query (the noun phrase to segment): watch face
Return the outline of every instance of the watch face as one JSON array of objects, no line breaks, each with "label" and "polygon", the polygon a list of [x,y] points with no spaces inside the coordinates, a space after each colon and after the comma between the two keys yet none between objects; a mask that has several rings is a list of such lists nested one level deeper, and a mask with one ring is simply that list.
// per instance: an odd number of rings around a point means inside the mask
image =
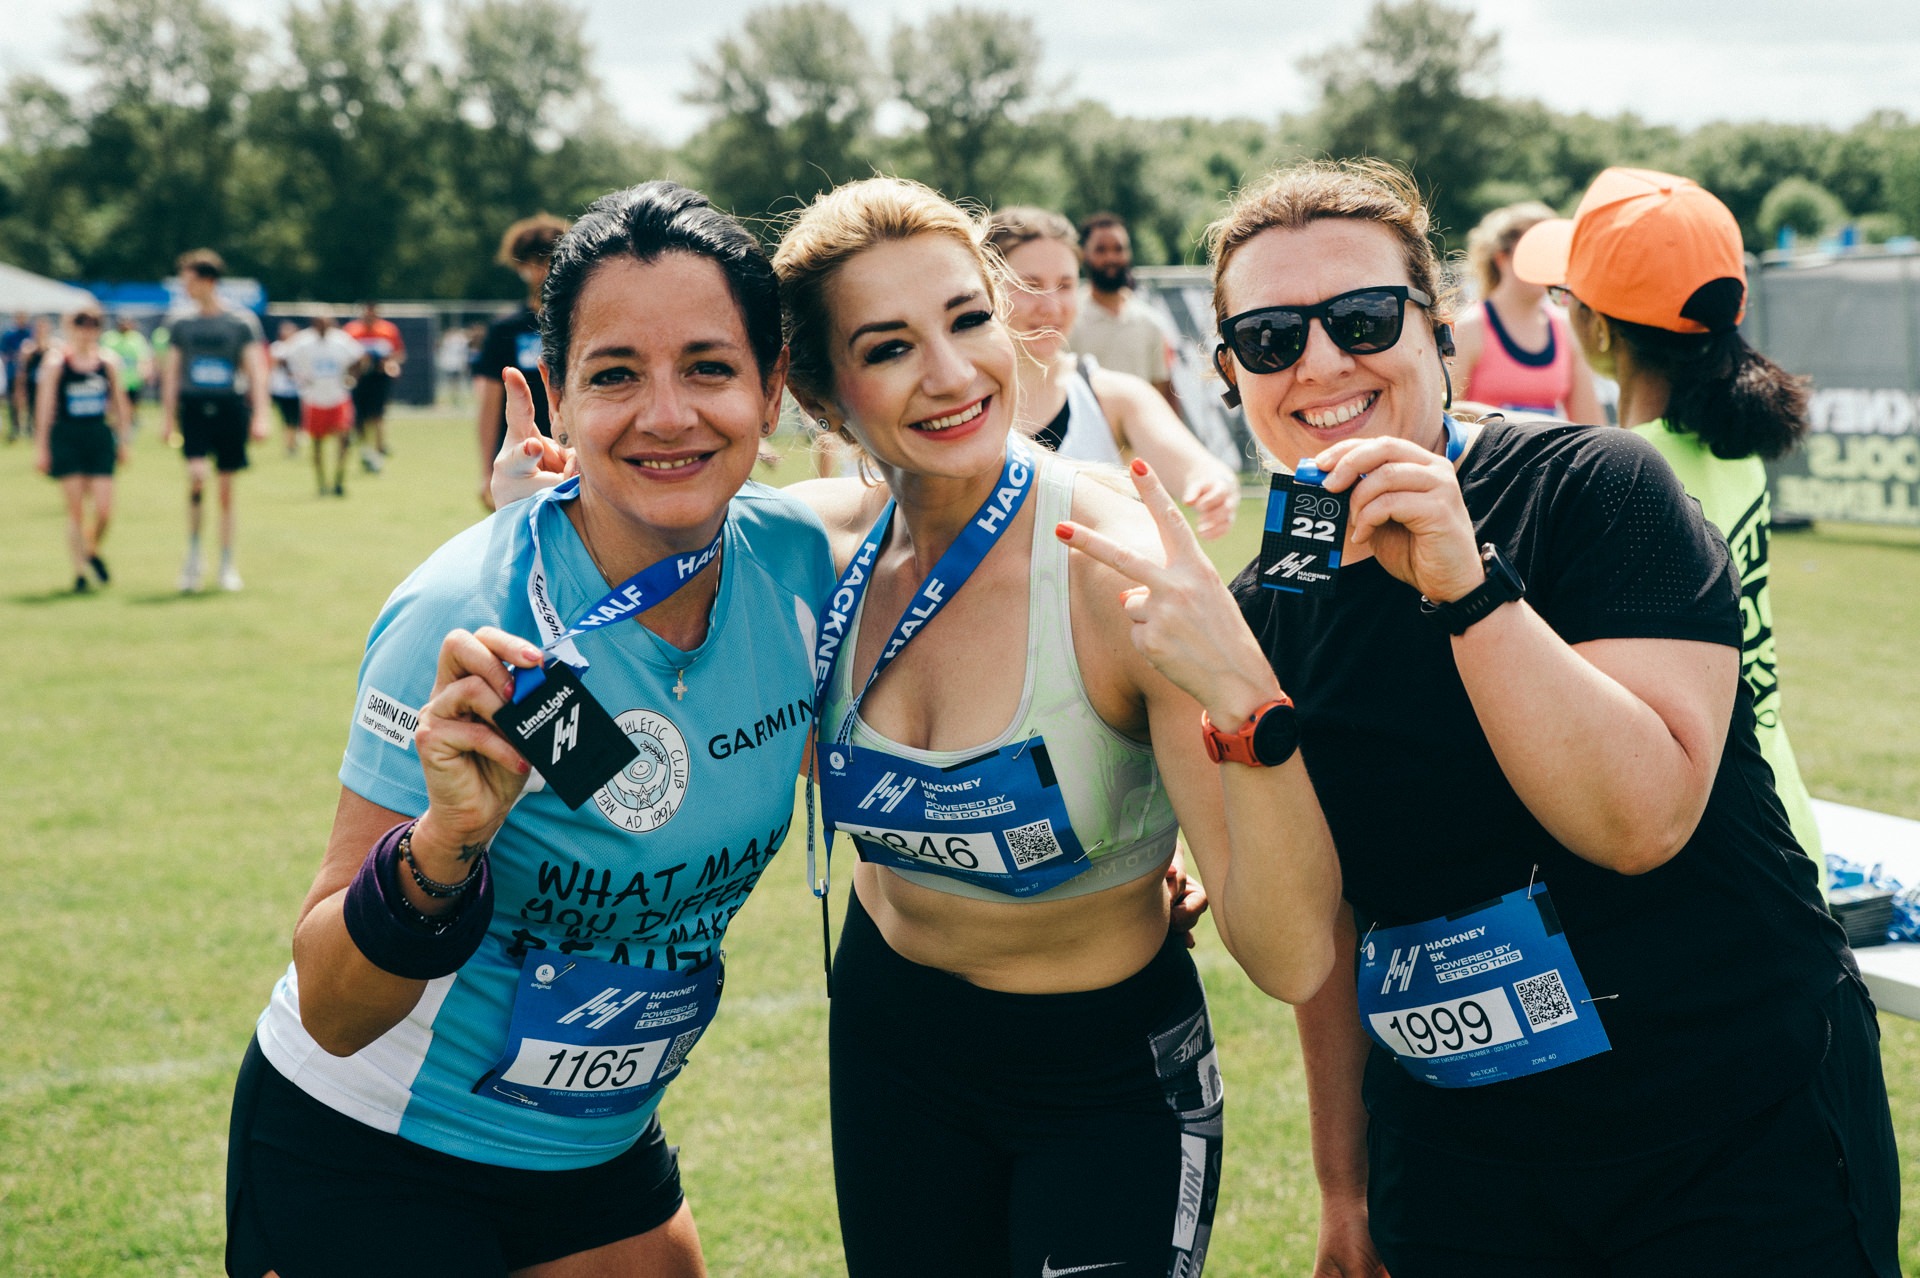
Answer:
[{"label": "watch face", "polygon": [[1255,729],[1252,740],[1254,756],[1265,766],[1277,766],[1290,759],[1298,747],[1298,726],[1295,708],[1291,705],[1272,706],[1262,715]]}]

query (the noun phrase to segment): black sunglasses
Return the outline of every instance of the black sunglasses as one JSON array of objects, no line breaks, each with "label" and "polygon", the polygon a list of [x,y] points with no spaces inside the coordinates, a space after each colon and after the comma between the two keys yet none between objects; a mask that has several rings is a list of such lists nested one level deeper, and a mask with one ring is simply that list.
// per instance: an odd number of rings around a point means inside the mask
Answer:
[{"label": "black sunglasses", "polygon": [[72,317],[71,322],[74,327],[98,327],[102,325],[101,317],[83,313]]},{"label": "black sunglasses", "polygon": [[1545,287],[1545,291],[1548,296],[1555,304],[1563,309],[1570,310],[1574,302],[1578,300],[1565,285],[1550,285]]},{"label": "black sunglasses", "polygon": [[1304,354],[1310,320],[1318,318],[1332,342],[1350,354],[1374,354],[1391,348],[1402,335],[1405,303],[1410,300],[1425,308],[1431,306],[1431,298],[1420,289],[1403,286],[1376,286],[1349,291],[1311,306],[1272,306],[1249,311],[1225,319],[1218,328],[1224,347],[1231,350],[1243,368],[1255,374],[1277,373],[1290,367]]}]

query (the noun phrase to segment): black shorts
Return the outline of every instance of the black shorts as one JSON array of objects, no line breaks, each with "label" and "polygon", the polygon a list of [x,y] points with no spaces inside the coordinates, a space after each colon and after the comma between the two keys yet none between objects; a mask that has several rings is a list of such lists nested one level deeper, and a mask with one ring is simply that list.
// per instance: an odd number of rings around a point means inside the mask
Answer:
[{"label": "black shorts", "polygon": [[357,1122],[307,1095],[267,1062],[255,1040],[242,1063],[236,1089],[228,1149],[226,1269],[231,1278],[258,1278],[270,1270],[285,1278],[487,1278],[641,1235],[669,1221],[683,1203],[675,1148],[667,1146],[657,1117],[628,1151],[602,1164],[577,1170],[533,1171],[478,1163],[438,1152]]},{"label": "black shorts", "polygon": [[359,379],[352,388],[351,393],[356,422],[362,423],[385,416],[392,379],[384,374],[370,372]]},{"label": "black shorts", "polygon": [[241,396],[183,396],[179,399],[178,418],[182,436],[184,456],[191,459],[213,456],[217,470],[224,474],[248,468],[247,449],[251,420],[248,402]]},{"label": "black shorts", "polygon": [[51,459],[49,473],[54,479],[75,475],[93,477],[110,477],[115,473],[118,442],[113,430],[104,419],[89,418],[77,420],[56,420],[51,428],[48,442]]},{"label": "black shorts", "polygon": [[1173,935],[1144,969],[1114,986],[1085,993],[1022,995],[988,991],[893,952],[854,895],[834,963],[830,1048],[834,1168],[847,1269],[852,1278],[970,1278],[1099,1270],[1196,1278],[1204,1265],[1221,1170],[1223,1106],[1212,1033],[1199,976],[1181,940]]},{"label": "black shorts", "polygon": [[1809,1085],[1751,1117],[1646,1155],[1595,1165],[1515,1165],[1406,1140],[1375,1123],[1369,1133],[1369,1214],[1374,1244],[1395,1278],[1868,1278],[1898,1278],[1899,1170],[1880,1061],[1877,1021],[1866,993],[1850,979],[1836,986],[1823,1005],[1829,1027],[1827,1053]]},{"label": "black shorts", "polygon": [[298,396],[274,395],[271,400],[282,419],[284,426],[290,429],[298,429],[301,425],[301,401]]}]

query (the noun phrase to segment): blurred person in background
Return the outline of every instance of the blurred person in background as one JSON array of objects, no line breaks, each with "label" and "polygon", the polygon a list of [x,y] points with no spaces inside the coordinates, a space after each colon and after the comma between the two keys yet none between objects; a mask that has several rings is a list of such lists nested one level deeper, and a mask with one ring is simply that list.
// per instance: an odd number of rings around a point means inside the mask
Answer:
[{"label": "blurred person in background", "polygon": [[1548,299],[1545,289],[1520,277],[1513,269],[1514,246],[1530,227],[1556,216],[1544,203],[1526,202],[1495,209],[1469,233],[1467,257],[1479,291],[1479,300],[1464,310],[1454,328],[1456,353],[1452,361],[1456,394],[1463,400],[1510,412],[1544,415],[1584,424],[1604,424],[1605,418],[1594,389],[1593,373],[1571,333],[1564,313]]},{"label": "blurred person in background", "polygon": [[[315,308],[310,327],[288,341],[283,355],[284,365],[295,386],[301,425],[311,442],[315,478],[319,495],[345,496],[344,477],[354,412],[351,396],[352,380],[372,362],[362,346],[336,326],[332,309],[323,305]],[[327,483],[322,448],[329,437],[334,441],[335,463],[332,484]]]},{"label": "blurred person in background", "polygon": [[1826,879],[1820,834],[1807,789],[1782,720],[1770,595],[1770,499],[1764,462],[1791,451],[1808,429],[1806,379],[1791,376],[1751,347],[1737,330],[1747,297],[1744,247],[1735,218],[1719,199],[1687,178],[1653,171],[1613,168],[1594,180],[1573,219],[1542,222],[1529,229],[1510,258],[1515,272],[1564,296],[1575,334],[1594,368],[1620,386],[1620,424],[1654,445],[1729,544],[1742,588],[1742,673],[1753,694],[1757,734],[1797,840]]},{"label": "blurred person in background", "polygon": [[1079,226],[1079,245],[1086,273],[1086,286],[1068,344],[1073,351],[1093,356],[1102,367],[1142,378],[1163,396],[1176,415],[1185,419],[1172,383],[1172,352],[1169,335],[1153,309],[1135,294],[1131,240],[1127,226],[1116,214],[1104,212],[1087,217]]},{"label": "blurred person in background", "polygon": [[354,434],[360,440],[362,468],[370,473],[379,473],[390,455],[385,422],[392,384],[399,376],[407,355],[404,341],[397,325],[381,316],[376,301],[363,302],[360,317],[344,325],[345,334],[359,342],[369,360],[353,387]]},{"label": "blurred person in background", "polygon": [[203,583],[204,563],[201,546],[205,491],[210,467],[217,471],[221,551],[218,583],[223,590],[238,591],[243,585],[235,559],[236,522],[234,477],[248,466],[248,441],[265,442],[271,434],[267,357],[260,323],[250,311],[228,308],[219,294],[219,283],[227,267],[213,250],[197,249],[180,257],[179,268],[193,311],[173,319],[162,379],[163,417],[160,442],[169,446],[178,427],[188,473],[188,550],[177,585],[182,592],[197,592]]},{"label": "blurred person in background", "polygon": [[110,328],[102,334],[101,345],[117,357],[132,413],[132,427],[137,433],[141,396],[153,386],[155,366],[151,344],[130,315],[122,313],[115,317]]},{"label": "blurred person in background", "polygon": [[132,414],[117,356],[101,347],[102,314],[96,305],[85,305],[67,317],[64,340],[46,351],[36,373],[36,467],[60,483],[66,508],[68,547],[75,594],[89,590],[89,574],[103,586],[111,577],[99,552],[113,512],[115,466],[128,460],[132,434]]},{"label": "blurred person in background", "polygon": [[997,211],[988,222],[988,240],[1016,277],[1009,294],[1009,324],[1023,357],[1017,362],[1019,429],[1064,458],[1120,466],[1129,455],[1139,455],[1162,475],[1170,491],[1195,512],[1201,537],[1218,538],[1230,530],[1239,499],[1239,478],[1204,448],[1151,385],[1134,375],[1105,368],[1093,357],[1068,350],[1067,333],[1074,331],[1079,307],[1079,252],[1073,225],[1062,216],[1037,207],[1015,206]]},{"label": "blurred person in background", "polygon": [[[55,339],[52,320],[43,316],[33,318],[24,330],[25,335],[16,348],[8,390],[9,407],[12,418],[18,425],[17,434],[32,438],[35,430],[35,391],[39,366]],[[9,434],[10,442],[16,434]]]},{"label": "blurred person in background", "polygon": [[285,362],[290,345],[302,330],[292,319],[283,319],[278,322],[275,340],[268,347],[270,368],[269,381],[269,396],[281,419],[286,453],[290,457],[297,455],[301,421],[301,401],[295,378]]},{"label": "blurred person in background", "polygon": [[7,327],[0,331],[0,394],[5,394],[8,405],[8,441],[12,442],[33,429],[30,411],[15,398],[13,391],[19,382],[21,349],[32,335],[30,318],[26,312],[16,311]]},{"label": "blurred person in background", "polygon": [[533,395],[536,425],[542,436],[552,435],[545,385],[539,373],[541,296],[554,246],[571,226],[566,219],[544,212],[514,222],[503,232],[495,261],[517,273],[526,289],[526,303],[519,311],[492,322],[480,343],[473,370],[480,477],[479,491],[482,504],[492,509],[489,483],[493,464],[505,434],[504,370],[512,367],[521,371]]}]

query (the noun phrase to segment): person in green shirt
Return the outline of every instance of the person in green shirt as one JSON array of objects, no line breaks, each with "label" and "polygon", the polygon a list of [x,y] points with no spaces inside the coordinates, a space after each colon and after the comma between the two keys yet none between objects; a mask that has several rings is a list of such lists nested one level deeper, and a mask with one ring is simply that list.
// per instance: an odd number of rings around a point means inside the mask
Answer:
[{"label": "person in green shirt", "polygon": [[1769,588],[1770,500],[1763,461],[1790,451],[1808,428],[1806,386],[1748,345],[1737,329],[1746,300],[1745,258],[1737,220],[1719,199],[1689,179],[1649,170],[1609,168],[1595,178],[1572,219],[1555,219],[1532,227],[1514,248],[1513,267],[1519,278],[1545,285],[1568,310],[1573,329],[1593,369],[1619,383],[1619,423],[1651,441],[1727,541],[1741,583],[1743,620],[1742,673],[1752,693],[1759,741],[1797,839],[1826,879],[1819,830],[1782,719]]},{"label": "person in green shirt", "polygon": [[130,316],[122,314],[115,317],[115,327],[101,336],[100,343],[102,347],[113,352],[119,359],[122,378],[128,399],[133,408],[135,426],[143,388],[151,380],[155,367],[152,346]]}]

